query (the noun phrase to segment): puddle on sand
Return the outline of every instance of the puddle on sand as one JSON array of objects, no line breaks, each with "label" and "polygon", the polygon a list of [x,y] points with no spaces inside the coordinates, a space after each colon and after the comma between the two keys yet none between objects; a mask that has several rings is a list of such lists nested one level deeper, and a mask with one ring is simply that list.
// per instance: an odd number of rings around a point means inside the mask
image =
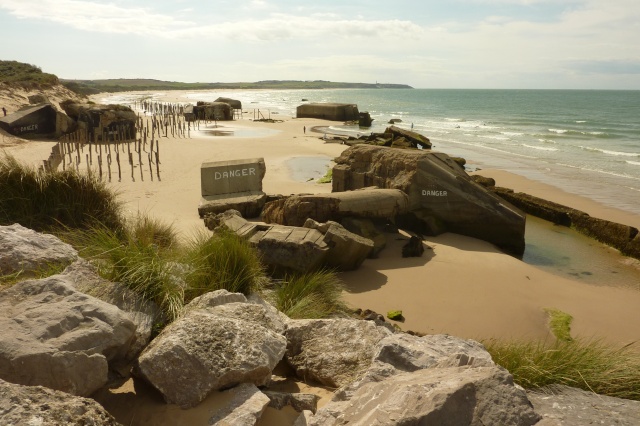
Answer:
[{"label": "puddle on sand", "polygon": [[286,164],[290,171],[292,179],[299,182],[306,182],[312,180],[318,179],[324,176],[331,165],[332,159],[331,157],[319,156],[321,157],[295,157],[286,161]]},{"label": "puddle on sand", "polygon": [[525,235],[526,245],[523,261],[557,275],[595,285],[622,287],[632,288],[640,290],[640,261],[622,256],[615,250],[570,228],[553,224],[549,222],[533,216],[527,216],[527,222]]},{"label": "puddle on sand", "polygon": [[281,130],[257,127],[248,127],[215,125],[211,124],[206,126],[200,126],[200,129],[192,130],[191,133],[197,135],[203,136],[224,137],[251,138],[257,138],[274,135],[280,132]]}]

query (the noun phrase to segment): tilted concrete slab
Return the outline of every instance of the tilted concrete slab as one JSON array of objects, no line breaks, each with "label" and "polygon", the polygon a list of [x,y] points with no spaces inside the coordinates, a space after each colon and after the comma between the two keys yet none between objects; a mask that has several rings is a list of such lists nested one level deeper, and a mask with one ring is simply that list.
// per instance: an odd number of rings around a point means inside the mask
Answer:
[{"label": "tilted concrete slab", "polygon": [[336,160],[336,165],[333,169],[333,192],[347,191],[370,186],[400,189],[408,195],[410,216],[406,222],[421,228],[415,230],[428,234],[434,231],[447,230],[491,242],[509,253],[521,255],[524,249],[525,214],[487,189],[475,183],[458,163],[443,153],[419,150],[386,148],[368,145],[355,145],[344,151]]},{"label": "tilted concrete slab", "polygon": [[329,220],[338,221],[345,217],[377,218],[392,219],[398,215],[408,212],[409,200],[406,194],[398,189],[388,189],[371,188],[352,191],[305,195],[296,195],[267,203],[262,211],[262,219],[268,223],[276,223],[284,225],[301,226],[310,218],[320,222],[325,222]]}]

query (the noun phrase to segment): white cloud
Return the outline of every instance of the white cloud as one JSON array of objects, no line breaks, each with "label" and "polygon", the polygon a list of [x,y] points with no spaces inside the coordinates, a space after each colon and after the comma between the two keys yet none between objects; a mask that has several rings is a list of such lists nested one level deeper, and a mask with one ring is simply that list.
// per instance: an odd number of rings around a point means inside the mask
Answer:
[{"label": "white cloud", "polygon": [[2,0],[0,7],[7,10],[11,14],[21,19],[32,19],[50,21],[80,30],[107,33],[132,34],[161,34],[168,29],[194,25],[190,22],[177,20],[170,16],[155,13],[143,8],[125,8],[112,4],[103,4],[78,0]]}]

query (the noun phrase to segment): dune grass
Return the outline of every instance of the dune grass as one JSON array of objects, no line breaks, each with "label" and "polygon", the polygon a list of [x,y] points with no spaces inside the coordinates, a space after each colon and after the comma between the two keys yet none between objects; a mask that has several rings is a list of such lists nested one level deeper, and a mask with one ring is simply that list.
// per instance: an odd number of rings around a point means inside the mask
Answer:
[{"label": "dune grass", "polygon": [[513,376],[515,382],[527,389],[536,389],[558,385],[570,386],[604,395],[640,401],[640,353],[628,345],[620,348],[614,347],[599,340],[574,339],[570,341],[558,340],[554,343],[530,342],[509,342],[489,341],[484,343],[496,363],[507,369]]},{"label": "dune grass", "polygon": [[186,278],[188,286],[186,294],[186,302],[207,292],[221,289],[225,289],[231,292],[238,292],[248,295],[255,292],[260,292],[268,279],[263,266],[260,261],[257,251],[250,246],[247,242],[230,231],[217,232],[212,238],[208,233],[203,232],[194,236],[187,246],[182,261],[189,266],[190,270]]},{"label": "dune grass", "polygon": [[118,229],[122,227],[121,205],[117,200],[117,194],[107,188],[106,184],[93,175],[80,174],[74,171],[61,171],[43,172],[18,162],[13,156],[5,156],[0,159],[0,224],[5,225],[16,223],[37,231],[52,231],[62,227],[73,228],[88,228],[99,223],[111,229]]},{"label": "dune grass", "polygon": [[273,302],[277,309],[294,319],[306,318],[310,319],[321,318],[326,318],[346,312],[346,305],[342,302],[341,295],[344,286],[335,273],[327,270],[320,270],[303,274],[286,276],[271,295]]}]

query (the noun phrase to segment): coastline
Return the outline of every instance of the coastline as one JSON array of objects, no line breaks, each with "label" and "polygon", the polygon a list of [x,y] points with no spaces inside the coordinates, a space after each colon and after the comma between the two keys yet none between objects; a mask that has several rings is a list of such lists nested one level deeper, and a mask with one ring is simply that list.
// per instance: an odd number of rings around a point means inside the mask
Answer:
[{"label": "coastline", "polygon": [[[425,244],[434,247],[421,258],[402,258],[400,252],[401,241],[393,238],[378,259],[367,259],[359,270],[339,274],[346,284],[345,299],[353,308],[371,309],[383,314],[391,310],[402,309],[406,321],[399,324],[402,329],[430,333],[445,333],[476,339],[551,339],[544,308],[557,308],[574,316],[573,336],[600,337],[617,345],[624,345],[638,340],[640,333],[637,328],[640,291],[603,286],[599,287],[553,275],[500,252],[490,244],[475,239],[448,233],[426,239]],[[161,180],[132,181],[123,177],[122,182],[113,181],[107,185],[119,193],[129,215],[147,214],[173,225],[179,234],[186,236],[205,230],[197,212],[200,195],[200,166],[202,162],[264,157],[267,169],[262,188],[268,194],[279,194],[331,192],[331,185],[292,179],[290,159],[310,157],[333,159],[345,149],[345,145],[324,142],[321,134],[309,132],[315,126],[328,126],[336,123],[313,119],[300,119],[278,115],[282,122],[268,123],[245,119],[219,123],[227,129],[244,129],[259,135],[254,137],[194,135],[189,139],[160,137]],[[581,209],[593,216],[635,226],[640,223],[640,215],[617,211],[578,196],[572,196],[556,188],[499,170],[484,169],[477,174],[496,178],[497,184]],[[7,147],[6,151],[24,161],[37,164],[47,157],[53,143],[30,141]],[[168,92],[166,102],[193,101],[181,97],[184,93]],[[260,129],[270,129],[270,135],[260,135]]]}]

